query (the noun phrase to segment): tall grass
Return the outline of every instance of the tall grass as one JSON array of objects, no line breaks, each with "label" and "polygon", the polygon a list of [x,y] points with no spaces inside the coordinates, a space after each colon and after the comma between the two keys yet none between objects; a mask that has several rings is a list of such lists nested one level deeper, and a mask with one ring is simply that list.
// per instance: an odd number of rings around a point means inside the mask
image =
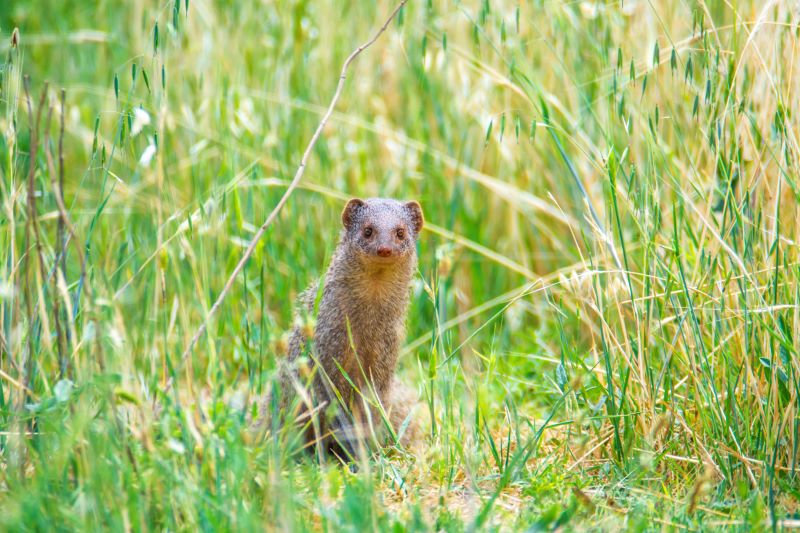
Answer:
[{"label": "tall grass", "polygon": [[[90,7],[52,0],[35,0],[0,9],[0,169],[0,244],[5,254],[0,269],[0,527],[7,529],[264,529],[365,530],[760,528],[797,525],[800,368],[796,339],[800,333],[798,262],[797,9],[789,1],[534,2],[410,2],[379,42],[360,56],[301,182],[188,359],[180,357],[261,223],[283,194],[338,82],[340,64],[385,21],[393,3],[152,1],[100,2]],[[377,450],[355,473],[331,460],[318,464],[291,428],[278,428],[264,441],[250,442],[244,429],[249,410],[273,385],[275,364],[285,353],[294,297],[323,272],[336,241],[344,198],[377,195],[419,199],[429,225],[423,236],[399,378],[418,389],[425,436],[412,447]]]}]

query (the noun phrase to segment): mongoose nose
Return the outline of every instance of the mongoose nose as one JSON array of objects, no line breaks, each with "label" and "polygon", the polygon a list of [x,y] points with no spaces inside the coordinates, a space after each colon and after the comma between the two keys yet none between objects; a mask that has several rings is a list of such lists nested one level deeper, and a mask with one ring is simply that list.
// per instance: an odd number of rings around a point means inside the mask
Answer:
[{"label": "mongoose nose", "polygon": [[389,257],[392,255],[392,251],[390,247],[382,247],[384,246],[377,248],[377,255],[381,257]]}]

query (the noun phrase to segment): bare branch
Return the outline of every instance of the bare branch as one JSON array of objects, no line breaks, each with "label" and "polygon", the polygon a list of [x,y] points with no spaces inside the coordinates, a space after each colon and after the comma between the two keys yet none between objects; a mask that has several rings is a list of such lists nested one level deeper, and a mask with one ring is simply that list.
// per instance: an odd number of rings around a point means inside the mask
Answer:
[{"label": "bare branch", "polygon": [[[28,358],[26,362],[25,384],[28,385],[32,373],[34,352],[33,347],[33,334],[35,322],[33,312],[33,290],[29,278],[29,273],[32,249],[36,252],[41,277],[44,281],[46,275],[41,242],[41,234],[38,222],[38,212],[36,204],[35,183],[36,164],[38,153],[39,132],[41,116],[47,90],[47,82],[43,88],[35,114],[31,102],[29,76],[24,76],[24,88],[29,120],[30,146],[28,165],[27,196],[27,208],[28,212],[25,228],[25,238],[26,248],[24,278],[28,319]],[[34,245],[30,245],[31,228],[33,228]]]},{"label": "bare branch", "polygon": [[392,21],[408,0],[402,0],[372,38],[354,50],[347,58],[343,64],[337,87],[333,97],[327,109],[305,151],[295,175],[281,199],[255,234],[250,244],[229,277],[223,289],[212,306],[207,316],[197,330],[182,355],[183,363],[191,353],[195,345],[206,330],[208,321],[217,311],[232,287],[236,279],[255,250],[256,246],[268,227],[272,224],[278,213],[283,207],[303,176],[308,160],[315,145],[331,115],[340,96],[346,79],[347,70],[355,58],[374,43],[384,32]]}]

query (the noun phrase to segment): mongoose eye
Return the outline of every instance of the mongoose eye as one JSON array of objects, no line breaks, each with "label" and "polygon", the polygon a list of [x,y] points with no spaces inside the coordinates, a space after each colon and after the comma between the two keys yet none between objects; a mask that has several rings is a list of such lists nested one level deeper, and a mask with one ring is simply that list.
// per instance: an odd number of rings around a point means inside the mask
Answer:
[{"label": "mongoose eye", "polygon": [[401,228],[400,228],[396,230],[396,232],[397,238],[401,240],[404,239],[405,235],[405,231]]},{"label": "mongoose eye", "polygon": [[363,235],[366,237],[370,237],[372,235],[373,231],[373,230],[370,226],[363,231]]}]

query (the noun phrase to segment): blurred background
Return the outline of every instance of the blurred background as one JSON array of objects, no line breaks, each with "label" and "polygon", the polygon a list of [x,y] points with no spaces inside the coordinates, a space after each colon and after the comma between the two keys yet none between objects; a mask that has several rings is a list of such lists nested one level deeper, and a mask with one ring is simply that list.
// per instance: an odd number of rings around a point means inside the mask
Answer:
[{"label": "blurred background", "polygon": [[[80,2],[11,0],[0,9],[1,246],[6,257],[0,266],[0,483],[6,528],[63,520],[67,527],[256,528],[266,520],[277,528],[466,528],[648,527],[660,520],[692,529],[709,520],[752,528],[797,518],[798,398],[798,166],[796,62],[799,11],[791,1],[412,1],[352,66],[335,112],[316,146],[301,184],[262,241],[189,359],[180,357],[256,231],[283,194],[334,92],[343,60],[378,29],[396,6],[390,2],[150,0]],[[296,295],[323,273],[337,242],[345,199],[372,196],[417,199],[427,218],[399,375],[419,392],[425,437],[418,449],[380,451],[371,469],[353,477],[332,464],[323,469],[298,457],[298,442],[248,443],[240,434],[246,411],[269,388],[276,362],[285,354]],[[59,150],[62,89],[65,93],[63,147]],[[64,211],[57,205],[62,154]],[[30,77],[30,116],[22,76]]]}]

